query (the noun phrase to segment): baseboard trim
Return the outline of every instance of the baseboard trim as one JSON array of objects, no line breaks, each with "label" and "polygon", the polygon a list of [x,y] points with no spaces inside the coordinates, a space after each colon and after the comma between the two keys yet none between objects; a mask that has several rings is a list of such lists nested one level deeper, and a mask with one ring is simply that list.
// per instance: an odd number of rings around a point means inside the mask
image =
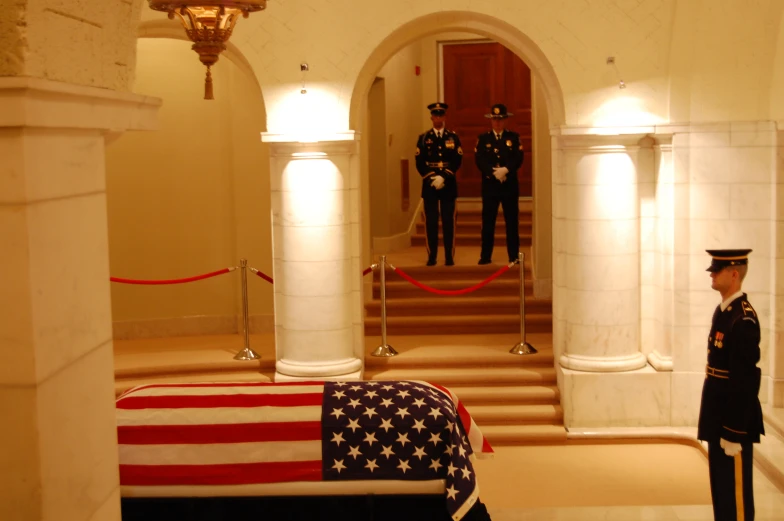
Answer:
[{"label": "baseboard trim", "polygon": [[[243,327],[242,317],[234,315],[218,316],[199,315],[201,316],[190,316],[155,319],[124,321],[114,321],[113,326],[113,339],[118,340],[188,336],[236,334],[241,332]],[[249,328],[251,334],[274,332],[274,315],[250,315],[249,320]]]}]

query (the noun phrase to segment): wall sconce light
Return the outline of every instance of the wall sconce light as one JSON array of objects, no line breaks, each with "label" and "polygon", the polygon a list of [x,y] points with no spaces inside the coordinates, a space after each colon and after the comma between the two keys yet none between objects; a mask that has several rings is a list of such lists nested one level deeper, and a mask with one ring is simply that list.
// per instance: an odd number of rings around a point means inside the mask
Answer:
[{"label": "wall sconce light", "polygon": [[307,63],[303,63],[299,66],[302,73],[303,71],[302,80],[302,87],[300,93],[304,95],[308,93],[307,92],[305,85],[305,77],[304,73],[308,71],[309,71],[309,66]]},{"label": "wall sconce light", "polygon": [[251,12],[261,11],[266,8],[267,0],[148,0],[150,8],[157,11],[167,12],[169,19],[174,19],[175,15],[179,17],[189,39],[194,42],[192,49],[198,53],[200,60],[207,68],[205,83],[205,99],[210,100],[214,99],[210,67],[218,61],[220,53],[226,49],[226,43],[230,38],[234,27],[240,16],[247,18]]},{"label": "wall sconce light", "polygon": [[620,73],[615,62],[615,58],[611,56],[607,58],[606,63],[608,65],[612,65],[619,79],[619,89],[625,89],[626,85],[623,79],[621,79],[620,74]]}]

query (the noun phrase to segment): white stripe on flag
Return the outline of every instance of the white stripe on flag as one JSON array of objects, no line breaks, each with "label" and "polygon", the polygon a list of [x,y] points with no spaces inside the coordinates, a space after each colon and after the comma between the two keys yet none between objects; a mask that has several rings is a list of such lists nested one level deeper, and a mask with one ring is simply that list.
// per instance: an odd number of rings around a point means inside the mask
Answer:
[{"label": "white stripe on flag", "polygon": [[212,387],[180,386],[152,387],[139,390],[125,396],[124,398],[148,396],[195,396],[218,395],[255,395],[268,394],[272,395],[291,394],[314,394],[323,392],[323,385],[313,385],[311,386],[284,386],[280,387],[268,386],[238,386]]},{"label": "white stripe on flag", "polygon": [[321,440],[313,441],[289,441],[238,443],[146,445],[119,445],[119,459],[123,465],[209,465],[301,461],[321,461]]},{"label": "white stripe on flag", "polygon": [[201,425],[288,422],[321,421],[322,406],[274,407],[269,405],[260,407],[231,407],[171,409],[116,409],[118,426],[149,425]]}]

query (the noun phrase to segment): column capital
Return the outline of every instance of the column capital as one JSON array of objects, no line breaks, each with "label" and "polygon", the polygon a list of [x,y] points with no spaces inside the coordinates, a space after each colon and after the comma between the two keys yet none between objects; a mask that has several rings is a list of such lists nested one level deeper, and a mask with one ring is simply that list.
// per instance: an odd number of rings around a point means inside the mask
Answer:
[{"label": "column capital", "polygon": [[92,87],[88,87],[30,77],[0,77],[0,127],[32,127],[58,129],[99,130],[116,133],[131,130],[155,130],[157,126],[157,114],[162,102],[159,98]]},{"label": "column capital", "polygon": [[261,133],[261,141],[270,144],[271,157],[313,158],[341,155],[359,154],[360,133],[352,131],[316,135],[296,134],[278,134],[265,132]]}]

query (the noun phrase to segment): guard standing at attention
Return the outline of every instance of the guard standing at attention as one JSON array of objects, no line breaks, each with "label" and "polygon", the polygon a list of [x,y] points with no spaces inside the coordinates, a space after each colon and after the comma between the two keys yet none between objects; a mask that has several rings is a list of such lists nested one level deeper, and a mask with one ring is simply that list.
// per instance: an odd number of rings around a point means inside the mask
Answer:
[{"label": "guard standing at attention", "polygon": [[421,195],[423,199],[426,225],[427,266],[433,266],[437,263],[439,213],[441,218],[446,267],[454,265],[457,185],[456,174],[461,165],[463,153],[460,140],[456,133],[445,128],[445,116],[448,104],[437,102],[428,105],[434,127],[418,137],[416,149],[416,167],[423,180]]},{"label": "guard standing at attention", "polygon": [[698,424],[698,439],[708,442],[710,483],[715,521],[754,521],[755,514],[752,481],[753,457],[753,443],[759,443],[764,431],[761,405],[758,397],[762,371],[756,366],[760,359],[760,325],[758,316],[741,287],[748,270],[748,256],[750,249],[737,250],[706,250],[713,258],[707,270],[711,273],[712,288],[721,294],[722,301],[714,311],[707,347],[707,363]]},{"label": "guard standing at attention", "polygon": [[491,113],[484,116],[491,119],[492,129],[480,135],[475,150],[475,162],[482,175],[482,220],[480,265],[492,263],[495,227],[499,204],[502,207],[506,226],[506,243],[509,262],[518,260],[519,246],[518,224],[519,214],[519,186],[517,173],[523,162],[524,154],[518,133],[505,129],[506,119],[511,115],[504,104],[495,104],[491,109]]}]

